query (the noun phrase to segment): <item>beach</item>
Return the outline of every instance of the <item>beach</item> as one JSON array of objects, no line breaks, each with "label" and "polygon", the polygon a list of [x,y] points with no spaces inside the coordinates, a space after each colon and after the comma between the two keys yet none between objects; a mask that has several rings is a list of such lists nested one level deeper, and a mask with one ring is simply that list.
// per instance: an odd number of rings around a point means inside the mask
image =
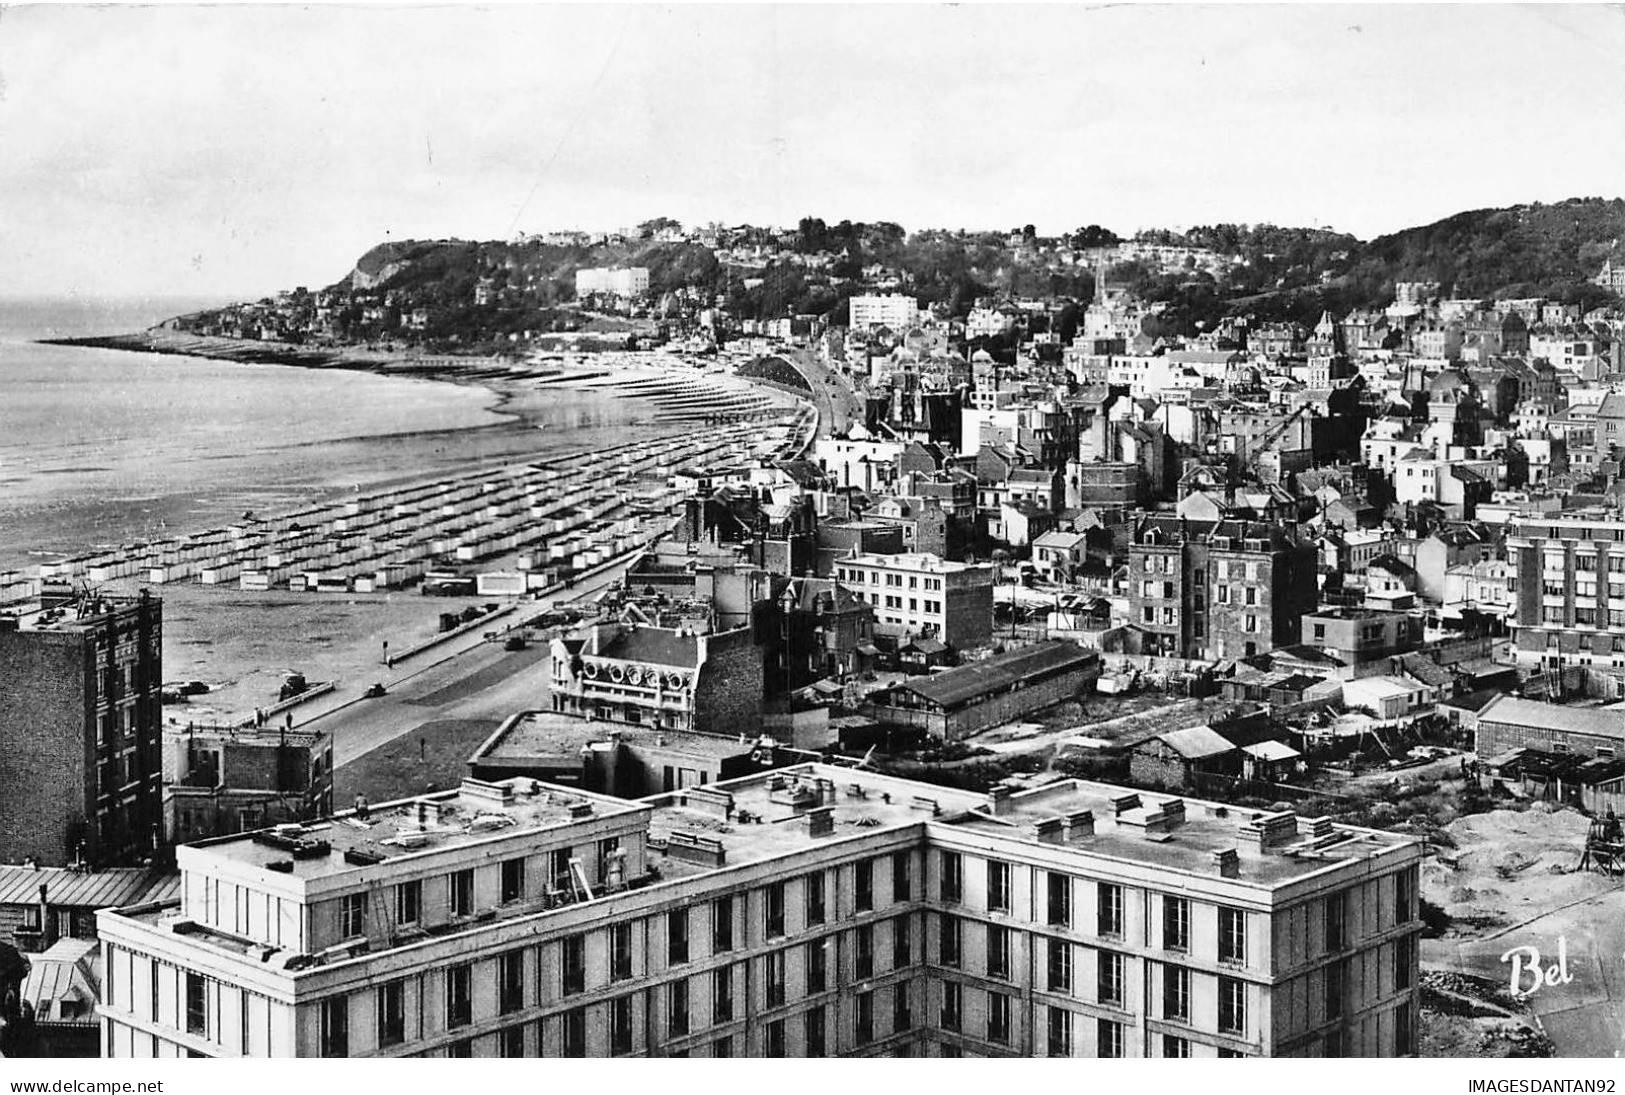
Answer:
[{"label": "beach", "polygon": [[652,405],[605,392],[537,388],[524,377],[470,375],[462,369],[380,371],[302,367],[9,341],[0,343],[0,378],[8,397],[0,403],[0,570],[23,568],[53,556],[216,525],[249,512],[267,514],[370,489],[618,442],[632,429],[647,437],[665,433]]},{"label": "beach", "polygon": [[[237,521],[404,490],[535,460],[591,461],[591,455],[634,442],[694,436],[697,421],[786,416],[794,401],[671,357],[613,354],[560,362],[397,357],[363,350],[328,354],[153,330],[139,335],[73,337],[36,348],[53,378],[66,366],[90,371],[101,391],[115,374],[130,394],[165,387],[215,394],[182,414],[186,421],[168,437],[128,439],[142,447],[121,475],[118,446],[101,443],[17,448],[0,485],[0,566],[35,568],[56,558],[145,540],[167,542]],[[489,597],[425,597],[415,588],[320,594],[279,589],[263,592],[193,580],[153,587],[165,600],[165,679],[206,682],[211,692],[165,709],[171,723],[237,721],[274,702],[284,673],[298,671],[314,682],[338,679],[350,690],[382,675],[382,643],[399,651],[435,636],[441,614],[490,601]],[[278,422],[263,443],[245,439],[243,422],[270,413]],[[105,583],[112,589],[140,586],[140,575]],[[511,554],[482,565],[512,566]],[[345,401],[362,409],[346,415]]]}]

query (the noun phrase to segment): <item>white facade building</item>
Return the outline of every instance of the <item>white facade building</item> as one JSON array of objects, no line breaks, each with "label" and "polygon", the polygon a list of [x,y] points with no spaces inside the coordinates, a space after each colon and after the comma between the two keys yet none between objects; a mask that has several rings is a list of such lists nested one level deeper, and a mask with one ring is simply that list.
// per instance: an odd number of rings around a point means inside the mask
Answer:
[{"label": "white facade building", "polygon": [[898,294],[868,294],[853,296],[849,301],[849,328],[854,331],[866,331],[876,327],[886,327],[895,333],[900,334],[917,323],[919,315],[918,303],[915,298]]},{"label": "white facade building", "polygon": [[181,900],[101,912],[103,1055],[110,1057],[597,1057],[1026,1056],[1095,1057],[1389,1056],[1415,1053],[1419,998],[1417,966],[1419,844],[1403,836],[1068,779],[1023,792],[1002,786],[986,796],[834,766],[804,765],[627,803],[522,779],[481,783],[304,827],[180,848]]},{"label": "white facade building", "polygon": [[648,292],[650,282],[648,268],[591,268],[576,271],[576,294],[578,298],[594,294],[606,294],[625,298],[638,297]]}]

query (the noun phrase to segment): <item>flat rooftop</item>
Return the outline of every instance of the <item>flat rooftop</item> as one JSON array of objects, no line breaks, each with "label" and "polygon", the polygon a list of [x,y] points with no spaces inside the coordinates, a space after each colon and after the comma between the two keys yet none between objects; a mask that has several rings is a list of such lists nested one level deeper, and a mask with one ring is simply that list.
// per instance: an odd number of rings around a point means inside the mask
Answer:
[{"label": "flat rooftop", "polygon": [[493,783],[466,778],[459,789],[352,811],[322,821],[205,841],[189,846],[240,864],[274,870],[273,863],[287,864],[279,872],[307,881],[334,877],[384,861],[429,851],[437,852],[524,833],[540,833],[592,818],[632,814],[644,809],[640,804],[518,777]]},{"label": "flat rooftop", "polygon": [[[933,554],[912,552],[896,554],[883,554],[871,553],[840,557],[835,562],[844,564],[926,572],[957,573],[968,571],[992,571],[990,564],[976,564],[947,560]],[[825,522],[831,527],[853,527],[861,523],[853,521],[835,522]],[[879,525],[879,522],[861,522],[867,525]]]},{"label": "flat rooftop", "polygon": [[[665,878],[694,876],[722,868],[783,856],[846,836],[900,828],[965,811],[988,801],[984,795],[829,765],[808,764],[644,799],[655,808],[650,823],[650,860]],[[723,856],[721,862],[702,862],[681,857],[671,851],[673,834],[681,843],[687,835],[715,841]],[[828,806],[831,825],[828,835],[811,835],[806,820],[809,811]]]},{"label": "flat rooftop", "polygon": [[[1094,814],[1093,834],[1068,836],[1056,845],[1091,854],[1216,877],[1213,852],[1235,849],[1239,862],[1235,882],[1271,887],[1293,882],[1334,864],[1371,858],[1415,841],[1401,835],[1318,822],[1285,812],[1278,814],[1081,780],[1068,780],[1011,795],[992,812],[979,811],[947,820],[947,824],[990,835],[1040,842],[1035,826],[1088,810]],[[1262,853],[1246,839],[1241,829],[1258,818],[1294,818],[1282,842]],[[1183,803],[1183,820],[1165,829],[1156,821],[1165,803]],[[1119,813],[1117,801],[1135,795],[1137,804]]]},{"label": "flat rooftop", "polygon": [[496,760],[530,760],[542,757],[577,756],[584,747],[593,742],[607,738],[606,724],[591,722],[581,717],[542,710],[527,710],[510,717],[483,743],[469,759],[471,764]]},{"label": "flat rooftop", "polygon": [[594,721],[575,715],[545,711],[524,711],[510,718],[470,757],[470,764],[505,760],[522,761],[540,758],[576,757],[587,745],[617,740],[632,749],[661,749],[676,753],[724,759],[751,752],[755,747],[755,740],[741,741],[739,737],[646,728]]},{"label": "flat rooftop", "polygon": [[1305,619],[1384,620],[1407,616],[1406,613],[1360,606],[1328,606],[1304,614]]},{"label": "flat rooftop", "polygon": [[145,601],[158,606],[161,602],[157,597],[96,595],[87,600],[46,597],[29,599],[0,606],[0,630],[30,631],[77,632],[102,626],[112,615],[138,607]]}]

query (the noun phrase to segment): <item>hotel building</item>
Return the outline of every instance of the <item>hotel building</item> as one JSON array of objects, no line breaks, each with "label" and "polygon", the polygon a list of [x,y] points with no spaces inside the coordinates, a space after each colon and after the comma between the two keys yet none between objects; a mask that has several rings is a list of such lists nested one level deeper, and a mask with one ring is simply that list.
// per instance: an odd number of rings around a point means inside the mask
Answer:
[{"label": "hotel building", "polygon": [[180,848],[181,899],[100,913],[103,959],[102,1048],[105,1057],[336,1056],[1389,1056],[1416,1052],[1419,844],[1401,836],[1074,781],[983,796],[834,766],[805,765],[630,802],[528,781],[465,782],[460,789],[336,817],[317,825],[222,838]]}]

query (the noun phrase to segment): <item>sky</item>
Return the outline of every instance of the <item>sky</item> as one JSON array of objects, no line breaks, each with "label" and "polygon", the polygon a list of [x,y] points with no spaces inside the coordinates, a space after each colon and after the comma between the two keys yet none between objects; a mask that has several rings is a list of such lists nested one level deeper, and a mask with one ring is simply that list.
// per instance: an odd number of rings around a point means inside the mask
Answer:
[{"label": "sky", "polygon": [[1118,231],[1227,221],[1330,226],[1367,238],[1470,208],[1625,192],[1625,131],[1616,114],[1625,76],[1625,14],[1605,6],[1085,6],[800,4],[785,6],[23,6],[0,8],[0,295],[222,294],[227,300],[338,280],[368,247],[389,238],[501,238],[554,228],[614,229],[663,215],[686,222],[793,224],[805,215],[926,227],[1011,228],[1032,222],[1045,235],[1096,222]]}]

